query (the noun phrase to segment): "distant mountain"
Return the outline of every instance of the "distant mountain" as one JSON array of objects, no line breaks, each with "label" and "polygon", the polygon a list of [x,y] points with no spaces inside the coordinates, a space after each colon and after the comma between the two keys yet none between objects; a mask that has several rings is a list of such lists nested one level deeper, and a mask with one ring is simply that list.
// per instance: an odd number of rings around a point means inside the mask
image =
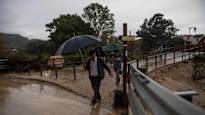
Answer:
[{"label": "distant mountain", "polygon": [[26,50],[27,45],[31,42],[38,41],[38,39],[32,39],[30,40],[27,38],[18,34],[14,34],[0,33],[0,38],[3,42],[4,45],[3,46],[7,49],[12,49],[14,48],[22,50]]}]

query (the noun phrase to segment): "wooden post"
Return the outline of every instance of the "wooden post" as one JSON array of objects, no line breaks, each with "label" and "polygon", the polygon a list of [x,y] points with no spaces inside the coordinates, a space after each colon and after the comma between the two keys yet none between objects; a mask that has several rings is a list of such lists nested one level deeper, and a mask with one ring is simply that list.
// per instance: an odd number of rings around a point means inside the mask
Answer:
[{"label": "wooden post", "polygon": [[184,52],[185,55],[184,56],[184,61],[186,61],[186,49]]},{"label": "wooden post", "polygon": [[157,62],[158,64],[157,60],[157,56],[155,54],[155,69],[157,69]]},{"label": "wooden post", "polygon": [[189,61],[190,59],[190,49],[189,51]]},{"label": "wooden post", "polygon": [[127,49],[127,45],[125,42],[124,44],[123,48],[124,46],[123,53],[123,58],[124,56],[123,60],[124,58],[123,63],[123,92],[125,96],[126,94],[126,84],[127,70],[127,56],[128,54]]},{"label": "wooden post", "polygon": [[183,60],[183,55],[184,51],[182,51],[182,62]]},{"label": "wooden post", "polygon": [[41,57],[41,52],[38,56],[40,67],[40,76],[44,75],[43,74],[43,73],[42,70],[43,72],[42,68]]},{"label": "wooden post", "polygon": [[29,63],[27,63],[28,69],[28,74],[30,77],[30,74],[31,68]]},{"label": "wooden post", "polygon": [[76,71],[75,66],[76,65],[72,64],[73,68],[74,80],[76,80]]},{"label": "wooden post", "polygon": [[139,67],[139,60],[138,59],[136,61],[137,65],[136,65],[138,69]]},{"label": "wooden post", "polygon": [[148,57],[146,57],[146,71],[148,71]]},{"label": "wooden post", "polygon": [[175,49],[174,51],[173,58],[175,64]]},{"label": "wooden post", "polygon": [[41,61],[40,64],[40,76],[43,76],[43,71]]},{"label": "wooden post", "polygon": [[165,59],[164,60],[164,65],[166,65],[166,52],[164,55]]},{"label": "wooden post", "polygon": [[[123,41],[123,60],[124,58],[123,63],[123,106],[127,106],[128,105],[127,92],[127,78],[128,77],[127,70],[127,59],[128,53],[127,48],[128,46],[127,41]],[[123,25],[123,36],[127,36],[127,25],[125,22]]]},{"label": "wooden post", "polygon": [[57,65],[55,63],[54,68],[55,68],[55,72],[56,80],[58,78],[58,74]]}]

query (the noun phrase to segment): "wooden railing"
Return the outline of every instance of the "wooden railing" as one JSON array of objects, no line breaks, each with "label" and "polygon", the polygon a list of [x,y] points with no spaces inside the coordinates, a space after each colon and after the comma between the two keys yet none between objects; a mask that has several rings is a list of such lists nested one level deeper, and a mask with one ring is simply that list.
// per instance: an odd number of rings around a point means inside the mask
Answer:
[{"label": "wooden railing", "polygon": [[143,68],[148,72],[149,72],[163,66],[174,63],[182,61],[184,61],[188,60],[192,58],[196,55],[199,55],[204,53],[204,49],[205,47],[204,45],[200,45],[200,46],[191,47],[191,48],[184,50],[170,50],[170,51],[165,53],[159,54],[154,55],[145,57],[140,59],[136,59],[136,67],[139,68]]}]

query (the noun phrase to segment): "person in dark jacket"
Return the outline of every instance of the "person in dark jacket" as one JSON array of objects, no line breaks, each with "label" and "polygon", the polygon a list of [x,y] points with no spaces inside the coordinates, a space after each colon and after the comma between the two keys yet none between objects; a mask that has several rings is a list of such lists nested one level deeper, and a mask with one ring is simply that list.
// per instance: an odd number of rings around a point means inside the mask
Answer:
[{"label": "person in dark jacket", "polygon": [[94,95],[91,101],[91,106],[95,105],[97,102],[101,101],[101,98],[99,90],[100,90],[100,85],[101,81],[104,77],[105,76],[104,67],[109,73],[111,77],[112,75],[112,74],[109,68],[108,67],[101,58],[97,57],[96,54],[95,50],[92,50],[90,53],[90,57],[87,62],[86,64],[86,68],[89,72],[89,77],[93,91],[94,91]]}]

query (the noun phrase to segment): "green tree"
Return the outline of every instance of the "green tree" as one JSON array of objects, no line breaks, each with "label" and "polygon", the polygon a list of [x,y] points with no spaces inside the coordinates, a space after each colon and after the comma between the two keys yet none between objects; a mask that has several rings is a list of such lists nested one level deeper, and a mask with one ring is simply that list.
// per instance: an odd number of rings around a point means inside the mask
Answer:
[{"label": "green tree", "polygon": [[59,46],[68,38],[73,37],[75,35],[81,35],[86,34],[93,35],[94,33],[93,29],[91,28],[89,24],[82,20],[82,18],[76,14],[74,15],[66,14],[68,15],[60,15],[60,17],[53,19],[53,21],[45,25],[47,29],[46,31],[50,32],[49,37],[51,38],[49,43],[52,44],[53,51],[56,51]]},{"label": "green tree", "polygon": [[114,30],[115,21],[114,18],[114,14],[112,13],[110,13],[110,11],[107,6],[104,7],[98,3],[91,3],[91,4],[84,8],[83,11],[84,9],[84,14],[82,14],[82,16],[86,21],[90,23],[91,27],[94,29],[96,36],[98,36],[100,38],[107,38],[112,35],[115,31]]},{"label": "green tree", "polygon": [[143,44],[141,48],[143,50],[149,50],[156,49],[160,46],[158,45],[168,46],[166,45],[170,43],[169,42],[175,38],[176,38],[176,33],[178,30],[179,29],[175,28],[173,21],[170,19],[166,19],[163,17],[164,15],[160,13],[156,13],[158,14],[154,14],[154,16],[149,19],[145,19],[143,24],[140,26],[140,30],[137,31],[137,36],[142,37],[143,41]]}]

